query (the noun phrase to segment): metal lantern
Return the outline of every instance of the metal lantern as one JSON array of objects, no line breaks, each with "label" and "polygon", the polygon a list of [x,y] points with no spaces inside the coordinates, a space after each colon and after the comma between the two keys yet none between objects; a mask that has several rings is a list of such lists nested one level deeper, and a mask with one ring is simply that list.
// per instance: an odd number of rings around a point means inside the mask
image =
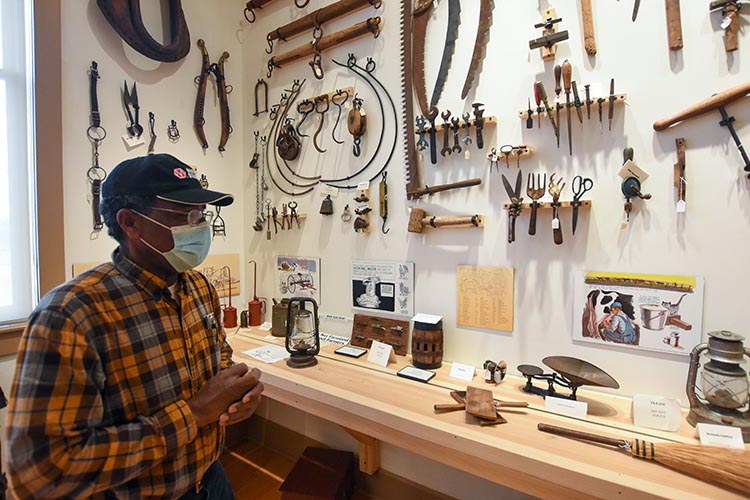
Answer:
[{"label": "metal lantern", "polygon": [[[744,337],[729,331],[708,332],[709,342],[695,346],[690,357],[690,367],[686,388],[691,407],[687,421],[694,426],[700,422],[734,426],[742,428],[743,440],[750,443],[750,409],[748,405],[750,390],[747,372],[739,366],[746,363],[745,356],[750,357],[750,349],[744,348],[743,343]],[[708,361],[701,367],[700,362],[700,355],[706,350]],[[700,366],[700,380],[697,382]]]},{"label": "metal lantern", "polygon": [[[286,327],[285,346],[290,355],[287,365],[293,368],[302,368],[317,364],[316,356],[320,350],[319,326],[318,305],[314,299],[303,297],[293,297],[288,301]],[[305,307],[307,303],[312,303],[312,311]]]}]

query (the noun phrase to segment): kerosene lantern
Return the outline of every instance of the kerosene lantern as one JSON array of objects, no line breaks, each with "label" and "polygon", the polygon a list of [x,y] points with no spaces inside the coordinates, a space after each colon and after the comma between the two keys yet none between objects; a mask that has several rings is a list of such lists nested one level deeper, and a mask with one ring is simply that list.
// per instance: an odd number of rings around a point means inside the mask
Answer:
[{"label": "kerosene lantern", "polygon": [[[285,343],[286,350],[290,353],[290,357],[287,361],[287,365],[293,368],[303,368],[317,364],[316,356],[320,349],[319,326],[318,305],[314,299],[305,297],[293,297],[288,301]],[[307,303],[312,303],[312,311],[306,308]]]},{"label": "kerosene lantern", "polygon": [[[741,427],[744,442],[750,442],[750,408],[748,408],[749,390],[748,373],[739,366],[746,362],[745,356],[750,357],[750,349],[744,348],[742,341],[745,338],[730,331],[721,331],[708,332],[708,342],[695,347],[691,353],[689,370],[686,388],[691,407],[687,420],[693,426],[700,422]],[[697,393],[696,381],[700,364],[700,356],[706,350],[709,361],[702,366],[699,385],[702,396]]]}]

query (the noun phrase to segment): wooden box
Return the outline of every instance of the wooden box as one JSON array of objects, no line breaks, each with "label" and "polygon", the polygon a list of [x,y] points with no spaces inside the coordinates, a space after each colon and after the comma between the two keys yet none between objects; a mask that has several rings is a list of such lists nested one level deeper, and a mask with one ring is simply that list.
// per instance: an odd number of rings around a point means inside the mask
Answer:
[{"label": "wooden box", "polygon": [[407,354],[408,341],[409,337],[409,321],[359,314],[355,314],[354,319],[350,344],[352,345],[369,349],[373,340],[391,345],[395,354],[403,356]]},{"label": "wooden box", "polygon": [[341,500],[350,499],[354,492],[356,473],[356,463],[355,456],[352,452],[323,448],[307,447],[279,489],[284,500]]}]

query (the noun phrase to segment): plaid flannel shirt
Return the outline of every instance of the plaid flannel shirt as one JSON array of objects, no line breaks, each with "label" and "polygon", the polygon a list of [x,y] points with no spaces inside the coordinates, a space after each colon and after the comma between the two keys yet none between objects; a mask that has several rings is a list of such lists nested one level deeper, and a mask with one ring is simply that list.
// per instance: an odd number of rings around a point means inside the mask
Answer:
[{"label": "plaid flannel shirt", "polygon": [[115,251],[112,261],[74,278],[46,295],[32,314],[20,344],[7,417],[8,473],[12,492],[20,499],[45,498],[137,499],[178,497],[196,485],[210,465],[218,459],[223,443],[223,429],[217,423],[198,429],[187,403],[211,377],[231,365],[231,351],[220,323],[220,306],[217,292],[199,272],[191,271],[178,275],[178,301],[173,300],[165,282]]}]

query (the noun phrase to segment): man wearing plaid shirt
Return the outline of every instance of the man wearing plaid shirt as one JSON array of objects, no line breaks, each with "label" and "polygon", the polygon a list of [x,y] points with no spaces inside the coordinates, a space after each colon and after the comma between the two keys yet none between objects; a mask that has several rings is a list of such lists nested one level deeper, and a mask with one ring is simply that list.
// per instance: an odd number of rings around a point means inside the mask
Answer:
[{"label": "man wearing plaid shirt", "polygon": [[8,468],[11,492],[19,499],[36,498],[137,499],[170,498],[223,500],[235,498],[218,458],[222,450],[225,426],[251,417],[259,402],[263,388],[259,370],[233,363],[220,318],[218,293],[205,277],[192,269],[205,259],[211,242],[210,217],[205,205],[227,206],[233,202],[233,196],[204,189],[191,168],[170,155],[152,155],[124,161],[112,170],[102,187],[101,213],[111,236],[119,242],[111,261],[70,280],[46,295],[32,314],[20,344],[7,418]]}]

